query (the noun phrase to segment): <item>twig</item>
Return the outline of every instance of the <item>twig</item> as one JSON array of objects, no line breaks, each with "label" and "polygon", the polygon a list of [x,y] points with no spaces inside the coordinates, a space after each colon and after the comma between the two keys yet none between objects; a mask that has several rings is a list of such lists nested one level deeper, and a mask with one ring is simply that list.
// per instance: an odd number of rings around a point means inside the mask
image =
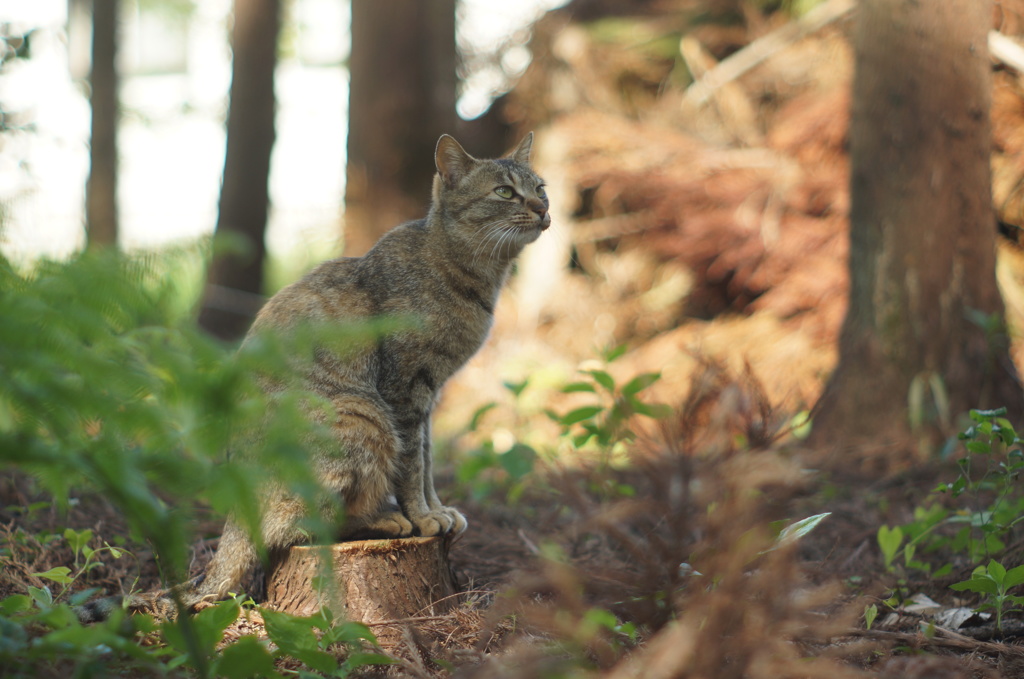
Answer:
[{"label": "twig", "polygon": [[[683,100],[687,105],[698,106],[705,104],[724,85],[735,80],[760,64],[785,47],[843,17],[855,8],[856,0],[830,0],[819,5],[798,20],[792,21],[752,42],[748,45],[720,62],[705,73],[687,88]],[[993,29],[988,35],[988,49],[993,58],[1024,74],[1024,47],[1011,38]]]},{"label": "twig", "polygon": [[720,62],[688,87],[683,97],[684,104],[700,106],[706,103],[719,88],[743,75],[785,47],[843,17],[855,8],[856,4],[855,0],[830,0],[817,6],[799,19],[789,22],[783,26],[755,40],[742,49]]},{"label": "twig", "polygon": [[450,599],[463,597],[474,594],[481,594],[494,595],[495,591],[491,590],[474,589],[474,590],[461,591],[441,598],[433,602],[416,613],[418,614],[424,611],[428,608],[432,608],[438,604]]},{"label": "twig", "polygon": [[871,639],[881,641],[890,641],[903,644],[971,651],[989,654],[1024,658],[1024,648],[1006,644],[977,640],[940,627],[933,627],[934,635],[930,636],[920,633],[893,632],[881,630],[850,630],[845,636]]},{"label": "twig", "polygon": [[403,618],[378,621],[364,622],[363,624],[371,627],[376,626],[385,626],[402,625],[410,623],[436,621],[449,619],[448,615],[436,615],[432,616],[419,616]]},{"label": "twig", "polygon": [[1024,72],[1024,48],[1011,38],[1004,35],[997,31],[993,30],[988,33],[988,46],[991,56],[1014,69],[1020,72]]},{"label": "twig", "polygon": [[521,528],[516,532],[520,538],[524,543],[527,548],[533,555],[537,556],[541,556],[541,551],[535,543],[531,539],[526,536],[525,532]]}]

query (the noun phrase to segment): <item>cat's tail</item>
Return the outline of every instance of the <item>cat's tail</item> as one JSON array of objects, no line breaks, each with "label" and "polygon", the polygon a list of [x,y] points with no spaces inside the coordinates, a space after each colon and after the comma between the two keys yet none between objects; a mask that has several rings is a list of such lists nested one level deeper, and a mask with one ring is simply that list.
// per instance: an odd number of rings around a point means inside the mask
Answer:
[{"label": "cat's tail", "polygon": [[145,613],[161,620],[175,619],[179,610],[190,612],[201,602],[211,602],[226,599],[233,592],[237,592],[246,577],[256,571],[260,563],[260,558],[251,540],[234,522],[229,520],[216,553],[203,574],[169,589],[139,594],[103,597],[73,608],[79,620],[84,624],[97,622],[107,619],[114,610],[121,608],[130,613]]},{"label": "cat's tail", "polygon": [[171,590],[163,590],[148,593],[102,597],[72,608],[81,624],[88,624],[101,622],[109,618],[115,610],[122,609],[131,614],[140,613],[148,614],[159,620],[167,620],[174,619],[177,614],[177,605]]}]

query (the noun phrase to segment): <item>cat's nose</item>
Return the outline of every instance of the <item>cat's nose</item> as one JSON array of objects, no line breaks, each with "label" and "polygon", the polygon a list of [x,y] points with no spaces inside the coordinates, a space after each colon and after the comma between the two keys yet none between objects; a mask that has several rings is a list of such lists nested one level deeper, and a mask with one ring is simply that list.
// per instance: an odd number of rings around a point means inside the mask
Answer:
[{"label": "cat's nose", "polygon": [[530,200],[528,203],[528,207],[532,212],[536,213],[539,217],[543,219],[547,212],[547,206],[542,202],[538,200]]}]

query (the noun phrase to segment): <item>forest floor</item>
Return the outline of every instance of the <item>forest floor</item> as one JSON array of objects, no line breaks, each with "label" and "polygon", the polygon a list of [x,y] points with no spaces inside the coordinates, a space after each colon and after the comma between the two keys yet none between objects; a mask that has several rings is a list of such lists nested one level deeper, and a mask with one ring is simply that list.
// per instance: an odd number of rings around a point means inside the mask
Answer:
[{"label": "forest floor", "polygon": [[[438,490],[469,517],[469,530],[451,546],[451,561],[465,593],[454,610],[411,622],[414,640],[398,653],[408,676],[507,677],[1021,677],[1024,672],[1018,613],[1009,614],[1003,631],[970,610],[984,600],[949,585],[969,579],[975,564],[955,531],[993,505],[990,490],[959,496],[931,493],[940,484],[956,482],[964,453],[955,438],[841,451],[808,449],[800,436],[802,415],[813,405],[836,358],[835,344],[845,308],[848,197],[845,147],[852,65],[849,16],[841,11],[822,28],[790,41],[698,105],[687,77],[786,25],[788,16],[748,13],[743,28],[710,22],[690,31],[672,3],[650,3],[648,15],[581,21],[554,11],[534,31],[534,64],[503,105],[515,126],[537,130],[537,165],[549,181],[556,226],[534,247],[501,305],[493,339],[449,387],[438,413],[437,438],[443,441]],[[131,542],[125,522],[108,500],[85,494],[65,510],[54,506],[21,475],[0,476],[0,597],[46,584],[33,574],[74,561],[62,530],[91,529],[97,542],[125,543],[134,558],[104,559],[77,587],[145,591],[160,587],[159,567],[146,545]],[[630,419],[632,435],[606,455],[589,455],[563,445],[575,432],[547,416],[587,404],[588,392],[564,393],[563,386],[592,375],[604,370],[620,388],[636,375],[659,373],[642,399],[672,406],[670,417]],[[1022,221],[1018,191],[1024,171],[1024,94],[1016,70],[997,62],[993,110],[995,195],[1001,219],[1011,231]],[[999,275],[1012,326],[1024,317],[1019,246],[1009,240],[1002,244]],[[885,526],[949,537],[927,554],[886,556],[879,535]],[[216,549],[222,519],[201,512],[190,571],[198,574]],[[1011,533],[990,555],[1009,567],[1024,562],[1024,542]],[[779,527],[827,513],[815,528],[797,539],[779,540]],[[524,467],[503,467],[497,460],[516,445],[541,452]],[[995,29],[1017,36],[1024,24],[1010,2]],[[261,631],[256,615],[231,627],[229,635]],[[625,343],[630,350],[612,362],[600,360],[601,351]],[[946,510],[941,527],[926,528],[924,515]]]}]

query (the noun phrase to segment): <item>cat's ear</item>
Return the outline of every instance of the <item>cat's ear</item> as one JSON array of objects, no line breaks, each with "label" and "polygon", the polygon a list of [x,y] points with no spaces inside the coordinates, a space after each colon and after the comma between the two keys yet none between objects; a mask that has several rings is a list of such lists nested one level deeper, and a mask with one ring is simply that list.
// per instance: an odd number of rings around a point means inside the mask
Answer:
[{"label": "cat's ear", "polygon": [[435,150],[435,166],[445,185],[451,187],[468,174],[472,167],[477,161],[465,151],[461,145],[450,135],[445,134],[440,137]]},{"label": "cat's ear", "polygon": [[531,130],[524,138],[514,150],[509,153],[506,157],[525,165],[529,165],[530,153],[533,141],[533,133]]}]

